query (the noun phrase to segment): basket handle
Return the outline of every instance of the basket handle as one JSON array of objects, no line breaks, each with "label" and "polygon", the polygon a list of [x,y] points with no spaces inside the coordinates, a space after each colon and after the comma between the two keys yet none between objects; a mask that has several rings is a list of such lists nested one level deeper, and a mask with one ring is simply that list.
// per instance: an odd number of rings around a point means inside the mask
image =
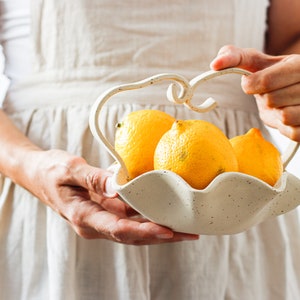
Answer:
[{"label": "basket handle", "polygon": [[[89,120],[90,129],[93,135],[100,143],[104,145],[113,158],[118,162],[125,173],[125,174],[128,179],[128,171],[122,159],[108,140],[101,129],[99,122],[101,110],[106,102],[115,94],[125,91],[139,89],[165,81],[172,81],[167,91],[167,99],[172,102],[178,104],[182,104],[194,111],[201,113],[207,112],[213,109],[217,106],[217,102],[213,98],[209,98],[199,105],[194,105],[191,101],[195,90],[199,85],[199,84],[216,77],[231,73],[243,75],[250,75],[252,72],[238,68],[229,68],[218,71],[211,70],[194,77],[190,82],[184,77],[174,73],[163,73],[152,76],[140,81],[116,86],[102,93],[96,100],[91,109]],[[285,152],[282,155],[283,165],[285,169],[299,148],[299,143],[294,141],[290,141],[289,145]]]}]

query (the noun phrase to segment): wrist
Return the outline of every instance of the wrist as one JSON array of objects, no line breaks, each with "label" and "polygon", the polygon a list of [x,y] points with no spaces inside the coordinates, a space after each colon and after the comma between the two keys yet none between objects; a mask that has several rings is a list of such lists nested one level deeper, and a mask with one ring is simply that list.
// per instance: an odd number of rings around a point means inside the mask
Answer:
[{"label": "wrist", "polygon": [[12,181],[21,186],[27,189],[30,189],[29,182],[32,180],[29,178],[32,178],[39,160],[38,158],[40,152],[44,152],[40,148],[30,143],[25,143],[20,145],[12,147],[6,147],[0,150],[0,172],[5,176],[9,177]]}]

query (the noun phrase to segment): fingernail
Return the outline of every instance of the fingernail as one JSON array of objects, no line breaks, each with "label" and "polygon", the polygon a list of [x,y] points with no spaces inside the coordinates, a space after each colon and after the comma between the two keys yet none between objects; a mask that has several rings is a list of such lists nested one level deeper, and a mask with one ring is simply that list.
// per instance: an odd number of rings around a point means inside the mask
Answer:
[{"label": "fingernail", "polygon": [[172,232],[171,233],[167,233],[157,234],[156,237],[162,239],[169,239],[173,237],[174,235]]},{"label": "fingernail", "polygon": [[112,183],[113,181],[112,177],[110,176],[106,178],[105,185],[105,190],[103,192],[104,196],[110,198],[112,198],[117,197],[118,194],[117,193],[113,187]]},{"label": "fingernail", "polygon": [[190,236],[186,236],[182,239],[187,240],[198,240],[199,239],[199,235],[188,235]]},{"label": "fingernail", "polygon": [[224,51],[220,51],[217,56],[218,57],[226,56],[230,54],[231,53],[227,50],[222,50]]}]

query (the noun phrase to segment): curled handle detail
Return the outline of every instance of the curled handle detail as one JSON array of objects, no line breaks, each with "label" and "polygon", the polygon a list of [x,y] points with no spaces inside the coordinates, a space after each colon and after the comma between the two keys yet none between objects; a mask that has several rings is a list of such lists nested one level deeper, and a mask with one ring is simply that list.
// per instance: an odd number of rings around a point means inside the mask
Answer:
[{"label": "curled handle detail", "polygon": [[[204,83],[213,78],[227,74],[233,73],[243,75],[250,75],[252,72],[238,68],[229,68],[218,71],[210,70],[195,77],[189,81],[184,77],[174,73],[163,73],[152,76],[140,81],[116,86],[102,93],[96,100],[91,109],[89,120],[90,129],[93,135],[99,142],[105,146],[111,155],[120,165],[127,178],[128,178],[128,171],[122,159],[108,140],[101,129],[99,122],[101,110],[106,102],[114,95],[125,91],[139,89],[165,81],[170,81],[171,83],[167,90],[167,99],[172,102],[178,104],[182,104],[194,111],[201,113],[207,112],[213,109],[217,106],[217,102],[212,97],[208,98],[199,105],[195,105],[191,102],[195,91],[201,83]],[[299,148],[299,143],[291,140],[287,150],[282,155],[283,165],[285,169]]]}]

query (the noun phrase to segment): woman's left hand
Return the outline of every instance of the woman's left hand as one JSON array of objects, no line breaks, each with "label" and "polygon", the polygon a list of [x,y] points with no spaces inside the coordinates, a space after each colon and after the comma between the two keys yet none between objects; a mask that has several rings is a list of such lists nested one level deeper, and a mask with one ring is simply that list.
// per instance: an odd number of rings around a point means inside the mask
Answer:
[{"label": "woman's left hand", "polygon": [[265,124],[271,127],[276,128],[284,135],[293,140],[300,142],[300,55],[295,54],[291,55],[274,56],[268,55],[254,49],[244,48],[239,48],[232,46],[223,46],[220,50],[217,56],[211,63],[211,68],[215,70],[219,70],[232,67],[238,67],[253,72],[253,74],[242,77],[242,88],[244,92],[255,96],[261,118]]}]

